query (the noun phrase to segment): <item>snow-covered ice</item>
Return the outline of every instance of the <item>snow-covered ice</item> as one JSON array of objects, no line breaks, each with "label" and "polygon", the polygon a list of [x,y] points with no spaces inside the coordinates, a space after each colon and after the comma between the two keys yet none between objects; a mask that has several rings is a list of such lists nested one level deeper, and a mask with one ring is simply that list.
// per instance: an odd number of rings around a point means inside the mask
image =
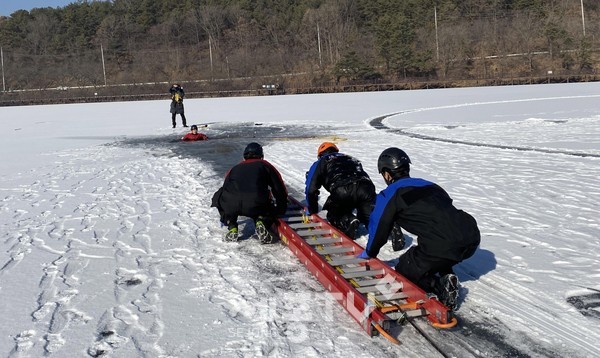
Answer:
[{"label": "snow-covered ice", "polygon": [[[385,185],[376,168],[377,155],[390,145],[405,149],[413,163],[411,175],[439,183],[453,197],[456,206],[472,214],[479,223],[483,241],[476,255],[455,267],[462,284],[458,315],[468,332],[488,326],[503,339],[513,356],[599,357],[600,344],[600,83],[389,92],[204,99],[189,99],[185,101],[188,124],[209,124],[200,130],[212,138],[208,141],[187,143],[177,141],[186,132],[182,127],[170,128],[169,100],[133,102],[13,107],[0,108],[0,318],[0,357],[37,357],[41,356],[188,357],[234,356],[317,357],[441,356],[413,330],[405,329],[400,333],[401,346],[394,346],[381,337],[369,338],[284,245],[261,245],[255,240],[224,244],[216,210],[209,207],[212,194],[220,187],[225,171],[239,160],[244,145],[254,140],[264,145],[265,158],[279,168],[290,193],[301,200],[305,173],[316,158],[316,149],[323,140],[334,140],[342,151],[359,158],[380,191]],[[393,263],[397,256],[387,244],[378,258]],[[473,355],[492,356],[494,352],[474,350]],[[356,242],[366,244],[366,231]]]}]

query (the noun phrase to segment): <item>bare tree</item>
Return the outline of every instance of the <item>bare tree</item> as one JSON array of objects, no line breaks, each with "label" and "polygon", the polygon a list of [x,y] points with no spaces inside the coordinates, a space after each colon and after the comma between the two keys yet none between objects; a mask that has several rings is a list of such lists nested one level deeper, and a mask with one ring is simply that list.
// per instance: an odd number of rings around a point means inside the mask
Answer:
[{"label": "bare tree", "polygon": [[543,34],[542,20],[534,12],[528,11],[516,12],[509,25],[512,31],[507,32],[508,44],[508,48],[513,49],[515,55],[521,55],[527,59],[527,74],[532,74],[534,70],[534,58],[539,52],[543,50],[543,42],[541,41]]},{"label": "bare tree", "polygon": [[446,79],[451,71],[459,66],[468,56],[465,50],[469,40],[468,30],[464,26],[452,24],[441,26],[438,33],[439,39],[439,65],[441,78]]}]

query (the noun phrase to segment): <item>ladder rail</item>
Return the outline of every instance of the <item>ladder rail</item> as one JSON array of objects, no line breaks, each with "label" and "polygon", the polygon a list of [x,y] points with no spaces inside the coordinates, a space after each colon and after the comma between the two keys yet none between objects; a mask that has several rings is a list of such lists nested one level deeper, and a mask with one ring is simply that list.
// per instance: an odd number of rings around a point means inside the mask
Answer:
[{"label": "ladder rail", "polygon": [[415,310],[405,310],[409,316],[424,316],[436,327],[450,328],[457,323],[451,311],[438,301],[436,297],[432,297],[383,262],[377,259],[364,260],[356,258],[356,253],[363,251],[362,247],[339,231],[318,215],[304,216],[304,209],[298,201],[290,196],[288,210],[285,216],[279,219],[278,229],[281,239],[316,278],[353,317],[369,335],[376,335],[381,329],[388,330],[392,318],[383,312],[402,310],[408,304],[417,306]]}]

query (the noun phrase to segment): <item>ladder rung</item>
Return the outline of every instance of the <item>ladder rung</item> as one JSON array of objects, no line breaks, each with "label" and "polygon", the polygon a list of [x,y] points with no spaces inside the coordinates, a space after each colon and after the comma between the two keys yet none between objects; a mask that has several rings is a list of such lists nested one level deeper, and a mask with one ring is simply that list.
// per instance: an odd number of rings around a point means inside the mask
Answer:
[{"label": "ladder rung", "polygon": [[300,216],[288,216],[290,217],[286,217],[282,218],[282,220],[289,223],[292,222],[302,222],[304,221],[304,217]]},{"label": "ladder rung", "polygon": [[363,287],[377,285],[382,283],[386,284],[386,282],[381,279],[370,279],[366,280],[354,281],[361,287]]},{"label": "ladder rung", "polygon": [[374,300],[375,299],[380,302],[385,302],[389,301],[400,300],[408,298],[408,297],[409,296],[402,292],[397,292],[393,294],[383,294],[374,296]]},{"label": "ladder rung", "polygon": [[317,252],[322,255],[343,253],[354,252],[354,247],[346,246],[337,245],[333,246],[329,246],[322,249],[317,249]]},{"label": "ladder rung", "polygon": [[329,229],[319,229],[317,230],[300,230],[296,231],[297,234],[302,237],[313,236],[321,236],[325,234],[331,234],[333,230]]},{"label": "ladder rung", "polygon": [[370,293],[377,292],[379,295],[380,291],[379,286],[377,285],[371,285],[373,286],[357,287],[356,290],[362,293]]},{"label": "ladder rung", "polygon": [[342,274],[343,277],[347,279],[352,278],[364,277],[380,275],[384,273],[385,272],[382,268],[378,270],[368,270],[361,272],[356,272],[346,273]]},{"label": "ladder rung", "polygon": [[318,227],[318,228],[322,227],[322,223],[318,222],[315,222],[303,223],[302,222],[300,223],[289,224],[290,227],[295,230],[298,229],[309,228],[313,228]]},{"label": "ladder rung", "polygon": [[351,264],[356,264],[364,262],[368,261],[367,260],[355,257],[352,255],[346,255],[350,257],[351,258],[337,258],[333,259],[328,263],[332,266],[339,266]]},{"label": "ladder rung", "polygon": [[342,239],[341,238],[327,237],[320,237],[322,238],[314,239],[308,239],[307,238],[306,243],[310,245],[323,245],[328,244],[341,243]]},{"label": "ladder rung", "polygon": [[343,268],[343,272],[341,273],[348,273],[353,272],[366,271],[367,267],[365,266],[360,265],[358,266],[348,266]]}]

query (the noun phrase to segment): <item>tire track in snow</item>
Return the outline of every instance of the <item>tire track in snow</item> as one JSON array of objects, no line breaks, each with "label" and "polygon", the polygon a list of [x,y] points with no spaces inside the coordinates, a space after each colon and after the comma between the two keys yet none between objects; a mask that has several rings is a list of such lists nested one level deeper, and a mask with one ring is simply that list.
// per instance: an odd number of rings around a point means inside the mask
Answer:
[{"label": "tire track in snow", "polygon": [[[553,301],[551,297],[539,297],[540,292],[528,289],[528,284],[536,282],[527,273],[531,268],[526,267],[526,261],[516,253],[506,252],[499,256],[512,257],[510,262],[498,262],[505,266],[515,265],[515,270],[509,270],[510,277],[493,276],[493,281],[482,278],[470,278],[477,281],[472,284],[473,290],[468,296],[476,305],[478,300],[488,306],[497,308],[490,312],[480,312],[474,316],[470,313],[479,311],[467,312],[467,316],[486,322],[486,315],[490,318],[499,317],[501,322],[511,322],[512,329],[518,332],[526,332],[526,335],[516,335],[508,330],[503,333],[517,344],[516,349],[532,350],[541,356],[552,356],[551,347],[558,347],[564,356],[575,356],[569,347],[577,347],[592,356],[600,355],[600,350],[594,346],[595,332],[584,326],[554,325],[552,338],[546,334],[546,327],[554,321],[544,313],[544,302]],[[582,219],[575,212],[588,210],[588,206],[570,208],[561,204],[563,199],[556,201],[557,193],[561,193],[561,197],[573,196],[573,201],[583,204],[588,203],[593,207],[593,196],[586,195],[582,188],[586,188],[588,192],[598,192],[598,182],[581,170],[576,189],[572,184],[572,177],[562,168],[547,169],[546,175],[531,172],[529,176],[518,177],[510,176],[514,183],[515,192],[508,194],[495,191],[493,180],[482,181],[478,187],[473,187],[463,192],[464,200],[473,203],[478,201],[496,204],[495,212],[506,212],[508,215],[499,215],[491,220],[498,222],[497,227],[507,227],[515,229],[516,233],[506,238],[522,247],[543,250],[543,254],[557,262],[561,262],[561,253],[564,248],[560,246],[554,246],[532,237],[531,231],[547,231],[547,225],[542,223],[553,223],[553,217],[574,214],[573,227]],[[538,148],[496,145],[439,138],[412,133],[402,129],[390,128],[384,124],[385,119],[392,116],[409,112],[401,112],[382,116],[369,120],[369,124],[375,129],[416,139],[472,146],[566,155],[585,158],[599,158],[597,154]],[[513,200],[514,196],[531,185],[537,184],[535,190],[548,192],[540,195],[532,202]],[[582,246],[572,247],[573,250],[582,251],[582,256],[586,256],[585,248],[594,237],[578,231],[574,231],[572,240],[582,242]],[[465,268],[471,264],[467,262],[456,267],[460,277],[470,277]],[[598,261],[581,257],[587,264],[581,266],[587,268],[595,267]],[[540,185],[539,177],[550,178],[555,185]],[[567,312],[570,308],[562,300],[555,303]],[[487,178],[506,176],[505,172],[496,168],[498,172]],[[544,337],[543,341],[536,343],[527,337]],[[565,283],[570,281],[549,272],[556,279]],[[521,159],[524,167],[530,158]],[[590,275],[583,269],[582,278]],[[511,294],[516,291],[520,292],[518,298]],[[477,191],[481,191],[481,195],[477,196]],[[550,345],[545,345],[551,338]],[[487,167],[482,163],[482,168]]]},{"label": "tire track in snow", "polygon": [[509,145],[502,145],[478,142],[466,141],[429,136],[408,131],[408,130],[396,128],[392,128],[384,124],[385,120],[390,117],[415,112],[413,111],[403,111],[382,116],[369,120],[369,125],[376,129],[409,137],[416,139],[465,145],[471,146],[492,148],[513,150],[566,155],[580,157],[585,157],[600,158],[600,154],[555,149],[515,146]]}]

